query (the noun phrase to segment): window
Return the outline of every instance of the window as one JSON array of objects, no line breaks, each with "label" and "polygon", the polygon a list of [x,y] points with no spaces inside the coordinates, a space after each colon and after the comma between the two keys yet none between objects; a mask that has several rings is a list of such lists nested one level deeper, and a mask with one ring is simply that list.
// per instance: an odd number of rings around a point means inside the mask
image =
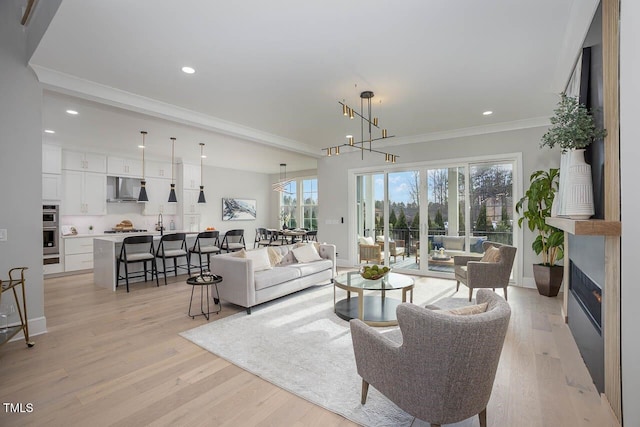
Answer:
[{"label": "window", "polygon": [[289,228],[306,228],[310,230],[317,230],[318,200],[318,189],[317,178],[299,178],[289,183],[281,194],[280,201],[280,217],[282,224]]},{"label": "window", "polygon": [[285,191],[281,192],[280,207],[280,218],[282,221],[282,225],[288,228],[297,228],[297,223],[296,219],[297,213],[297,181],[292,181],[285,187]]},{"label": "window", "polygon": [[303,194],[302,199],[303,227],[309,230],[317,230],[317,213],[318,205],[317,207],[318,200],[317,179],[306,179],[302,181]]}]

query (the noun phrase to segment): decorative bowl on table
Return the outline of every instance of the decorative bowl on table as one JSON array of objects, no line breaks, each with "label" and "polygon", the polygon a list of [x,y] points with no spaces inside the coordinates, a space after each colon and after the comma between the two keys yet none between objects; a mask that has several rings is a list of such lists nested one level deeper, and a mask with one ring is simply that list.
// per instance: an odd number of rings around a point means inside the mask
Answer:
[{"label": "decorative bowl on table", "polygon": [[388,267],[382,267],[375,264],[371,266],[363,266],[360,271],[360,275],[365,279],[372,280],[378,280],[387,274],[392,270]]}]

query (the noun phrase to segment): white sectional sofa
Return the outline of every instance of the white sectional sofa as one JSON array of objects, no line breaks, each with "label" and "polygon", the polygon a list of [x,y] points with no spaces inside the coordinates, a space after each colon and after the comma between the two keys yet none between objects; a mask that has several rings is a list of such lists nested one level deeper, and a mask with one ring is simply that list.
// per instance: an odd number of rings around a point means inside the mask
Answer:
[{"label": "white sectional sofa", "polygon": [[317,284],[331,283],[336,274],[336,249],[334,244],[316,244],[316,250],[320,259],[309,262],[299,262],[294,255],[296,245],[289,245],[275,246],[262,249],[274,251],[282,257],[282,261],[267,268],[261,260],[256,261],[253,256],[254,251],[247,251],[246,258],[240,256],[236,253],[223,254],[212,257],[211,262],[212,272],[223,277],[222,283],[218,286],[220,299],[246,308],[247,313],[251,315],[251,308],[262,303]]}]

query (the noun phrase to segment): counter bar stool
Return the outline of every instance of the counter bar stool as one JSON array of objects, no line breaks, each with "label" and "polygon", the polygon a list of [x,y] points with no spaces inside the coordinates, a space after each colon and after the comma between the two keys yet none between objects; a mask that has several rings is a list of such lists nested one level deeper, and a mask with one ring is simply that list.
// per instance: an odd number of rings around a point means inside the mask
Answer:
[{"label": "counter bar stool", "polygon": [[[163,270],[165,285],[167,285],[166,277],[167,269],[166,262],[167,264],[167,259],[173,259],[173,271],[176,277],[178,268],[186,269],[188,274],[190,275],[189,253],[187,249],[186,240],[186,233],[175,233],[171,234],[167,234],[162,237],[155,256],[163,259]],[[177,259],[184,256],[186,260],[186,265],[177,265]]]},{"label": "counter bar stool", "polygon": [[[147,283],[147,273],[151,272],[151,279],[155,274],[157,286],[159,286],[157,266],[153,241],[153,236],[132,236],[124,238],[119,256],[116,262],[116,288],[121,279],[125,279],[127,292],[129,292],[129,278],[144,277]],[[143,274],[133,276],[129,274],[128,265],[133,263],[143,263]],[[120,264],[124,262],[125,275],[120,277]],[[151,261],[151,271],[147,267],[147,261]]]},{"label": "counter bar stool", "polygon": [[190,257],[194,254],[198,254],[200,270],[201,275],[204,275],[203,266],[203,261],[202,256],[206,254],[207,260],[207,270],[210,271],[210,258],[211,254],[220,254],[221,252],[219,240],[219,231],[206,231],[198,233],[195,243],[193,247],[189,249]]},{"label": "counter bar stool", "polygon": [[245,243],[243,235],[245,230],[241,229],[233,229],[235,230],[230,230],[225,233],[221,246],[221,250],[226,250],[227,253],[230,252],[238,251],[242,249],[246,249]]}]

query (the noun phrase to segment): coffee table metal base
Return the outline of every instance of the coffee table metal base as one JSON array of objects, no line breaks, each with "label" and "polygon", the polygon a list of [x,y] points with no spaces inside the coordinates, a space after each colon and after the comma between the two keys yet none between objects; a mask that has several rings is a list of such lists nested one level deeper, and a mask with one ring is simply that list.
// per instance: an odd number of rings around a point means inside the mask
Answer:
[{"label": "coffee table metal base", "polygon": [[[378,295],[365,295],[363,298],[363,321],[371,326],[393,326],[398,324],[396,316],[396,308],[402,301],[388,297],[382,298]],[[335,303],[335,312],[338,317],[348,321],[354,319],[359,318],[359,310],[360,296],[346,298]]]}]

